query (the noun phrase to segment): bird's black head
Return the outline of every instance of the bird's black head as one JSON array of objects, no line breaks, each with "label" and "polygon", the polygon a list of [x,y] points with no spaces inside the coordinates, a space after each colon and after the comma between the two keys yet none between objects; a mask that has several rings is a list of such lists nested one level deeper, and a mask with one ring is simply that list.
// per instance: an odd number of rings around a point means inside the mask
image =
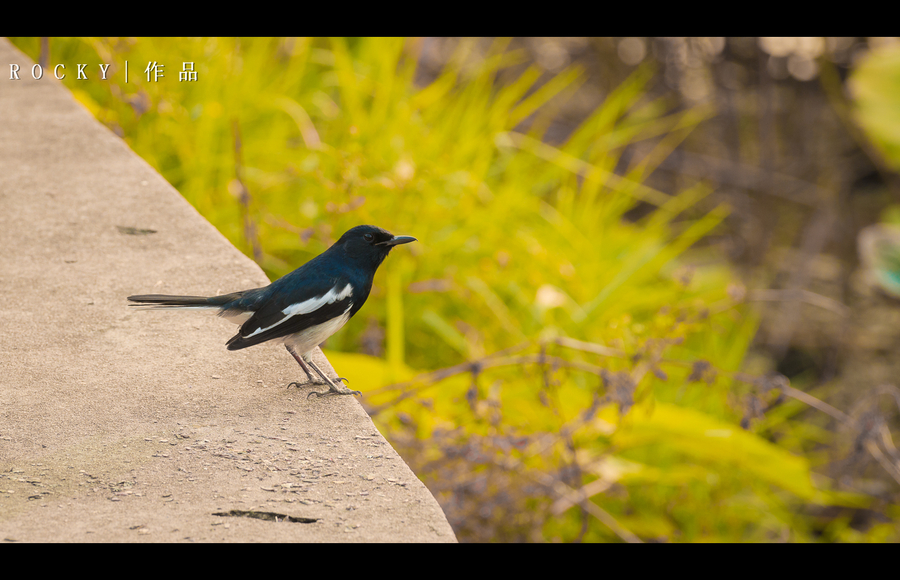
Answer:
[{"label": "bird's black head", "polygon": [[392,248],[397,245],[413,242],[416,238],[409,236],[396,236],[379,227],[368,225],[361,225],[353,228],[344,233],[332,248],[341,250],[349,257],[355,261],[370,264],[376,269],[387,256]]}]

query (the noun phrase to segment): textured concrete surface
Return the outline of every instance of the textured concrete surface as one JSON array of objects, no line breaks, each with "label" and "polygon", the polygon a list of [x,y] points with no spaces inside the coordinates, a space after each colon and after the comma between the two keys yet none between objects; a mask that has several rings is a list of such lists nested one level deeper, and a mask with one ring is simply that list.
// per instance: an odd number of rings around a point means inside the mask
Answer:
[{"label": "textured concrete surface", "polygon": [[[125,143],[92,118],[50,74],[37,82],[30,77],[31,60],[0,38],[0,64],[19,63],[21,81],[0,74],[0,384],[0,541],[296,541],[325,542],[396,541],[453,542],[455,537],[435,499],[380,434],[354,397],[306,400],[306,390],[286,389],[287,383],[305,376],[281,345],[270,344],[230,353],[223,345],[236,328],[227,321],[203,313],[129,310],[125,297],[135,293],[214,294],[267,284],[264,273],[225,239]],[[354,388],[365,389],[364,378],[352,379]],[[320,353],[319,366],[333,372]]]}]

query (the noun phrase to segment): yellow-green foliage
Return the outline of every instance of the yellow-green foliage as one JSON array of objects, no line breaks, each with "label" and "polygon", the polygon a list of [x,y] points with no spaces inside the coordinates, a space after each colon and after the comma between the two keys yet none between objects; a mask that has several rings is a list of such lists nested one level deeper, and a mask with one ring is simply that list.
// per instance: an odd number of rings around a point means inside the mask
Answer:
[{"label": "yellow-green foliage", "polygon": [[853,98],[855,120],[865,131],[867,136],[883,156],[885,163],[896,171],[900,166],[900,108],[897,103],[900,99],[900,47],[888,46],[866,55],[852,75],[849,84]]},{"label": "yellow-green foliage", "polygon": [[[809,462],[799,455],[804,437],[789,450],[753,433],[776,427],[751,410],[772,401],[774,390],[734,380],[757,326],[717,257],[697,255],[703,267],[692,267],[681,255],[720,223],[728,209],[706,202],[709,187],[699,182],[671,196],[647,186],[644,179],[708,112],[703,110],[670,112],[665,102],[642,97],[653,72],[643,68],[614,92],[562,144],[548,145],[543,138],[559,100],[579,84],[580,72],[572,68],[548,79],[498,40],[482,58],[473,56],[475,41],[462,41],[451,63],[423,88],[414,84],[420,42],[395,39],[51,39],[51,62],[111,62],[118,70],[109,82],[64,80],[79,100],[156,168],[235,245],[256,258],[272,278],[283,275],[323,250],[347,228],[369,222],[420,240],[395,252],[379,272],[371,298],[360,315],[328,343],[331,362],[361,390],[377,423],[442,502],[461,539],[484,540],[752,540],[809,538],[809,524],[796,509],[803,504],[859,504],[859,498],[835,495],[812,484]],[[384,358],[350,354],[372,328],[384,330]],[[142,73],[148,60],[166,64],[164,81],[148,82]],[[194,61],[198,82],[177,82],[182,61]],[[648,143],[629,164],[621,159],[625,146]],[[15,39],[20,47],[37,57],[36,39]],[[129,60],[129,84],[119,73]]]}]

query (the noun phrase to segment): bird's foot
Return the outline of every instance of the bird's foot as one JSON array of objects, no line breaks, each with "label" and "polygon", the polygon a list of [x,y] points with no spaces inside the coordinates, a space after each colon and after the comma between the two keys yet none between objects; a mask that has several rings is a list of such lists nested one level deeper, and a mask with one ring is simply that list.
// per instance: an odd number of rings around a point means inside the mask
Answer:
[{"label": "bird's foot", "polygon": [[[329,383],[319,380],[315,380],[310,378],[306,381],[301,383],[296,381],[292,382],[287,385],[287,389],[295,385],[298,389],[303,386],[316,385],[326,385]],[[349,384],[349,379],[342,377],[336,377],[336,381],[342,381],[347,384]]]},{"label": "bird's foot", "polygon": [[361,395],[360,391],[353,390],[349,390],[343,391],[335,389],[331,389],[327,391],[319,392],[313,391],[308,394],[307,399],[311,398],[315,395],[317,397],[322,397],[340,395]]}]

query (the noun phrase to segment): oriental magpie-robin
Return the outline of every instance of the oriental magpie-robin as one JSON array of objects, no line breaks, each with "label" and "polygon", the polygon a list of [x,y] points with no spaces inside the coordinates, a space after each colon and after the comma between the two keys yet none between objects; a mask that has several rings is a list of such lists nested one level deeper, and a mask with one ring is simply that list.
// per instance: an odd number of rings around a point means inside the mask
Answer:
[{"label": "oriental magpie-robin", "polygon": [[350,229],[330,248],[297,269],[267,286],[213,297],[154,295],[136,295],[128,297],[137,307],[218,310],[218,314],[240,325],[239,333],[226,342],[228,350],[237,350],[275,339],[283,340],[286,348],[307,374],[308,381],[312,382],[311,367],[329,387],[329,391],[309,395],[344,395],[361,393],[338,386],[321,371],[312,360],[312,351],[345,324],[364,304],[371,290],[375,272],[394,246],[417,240],[409,236],[395,236],[376,226],[362,225]]}]

